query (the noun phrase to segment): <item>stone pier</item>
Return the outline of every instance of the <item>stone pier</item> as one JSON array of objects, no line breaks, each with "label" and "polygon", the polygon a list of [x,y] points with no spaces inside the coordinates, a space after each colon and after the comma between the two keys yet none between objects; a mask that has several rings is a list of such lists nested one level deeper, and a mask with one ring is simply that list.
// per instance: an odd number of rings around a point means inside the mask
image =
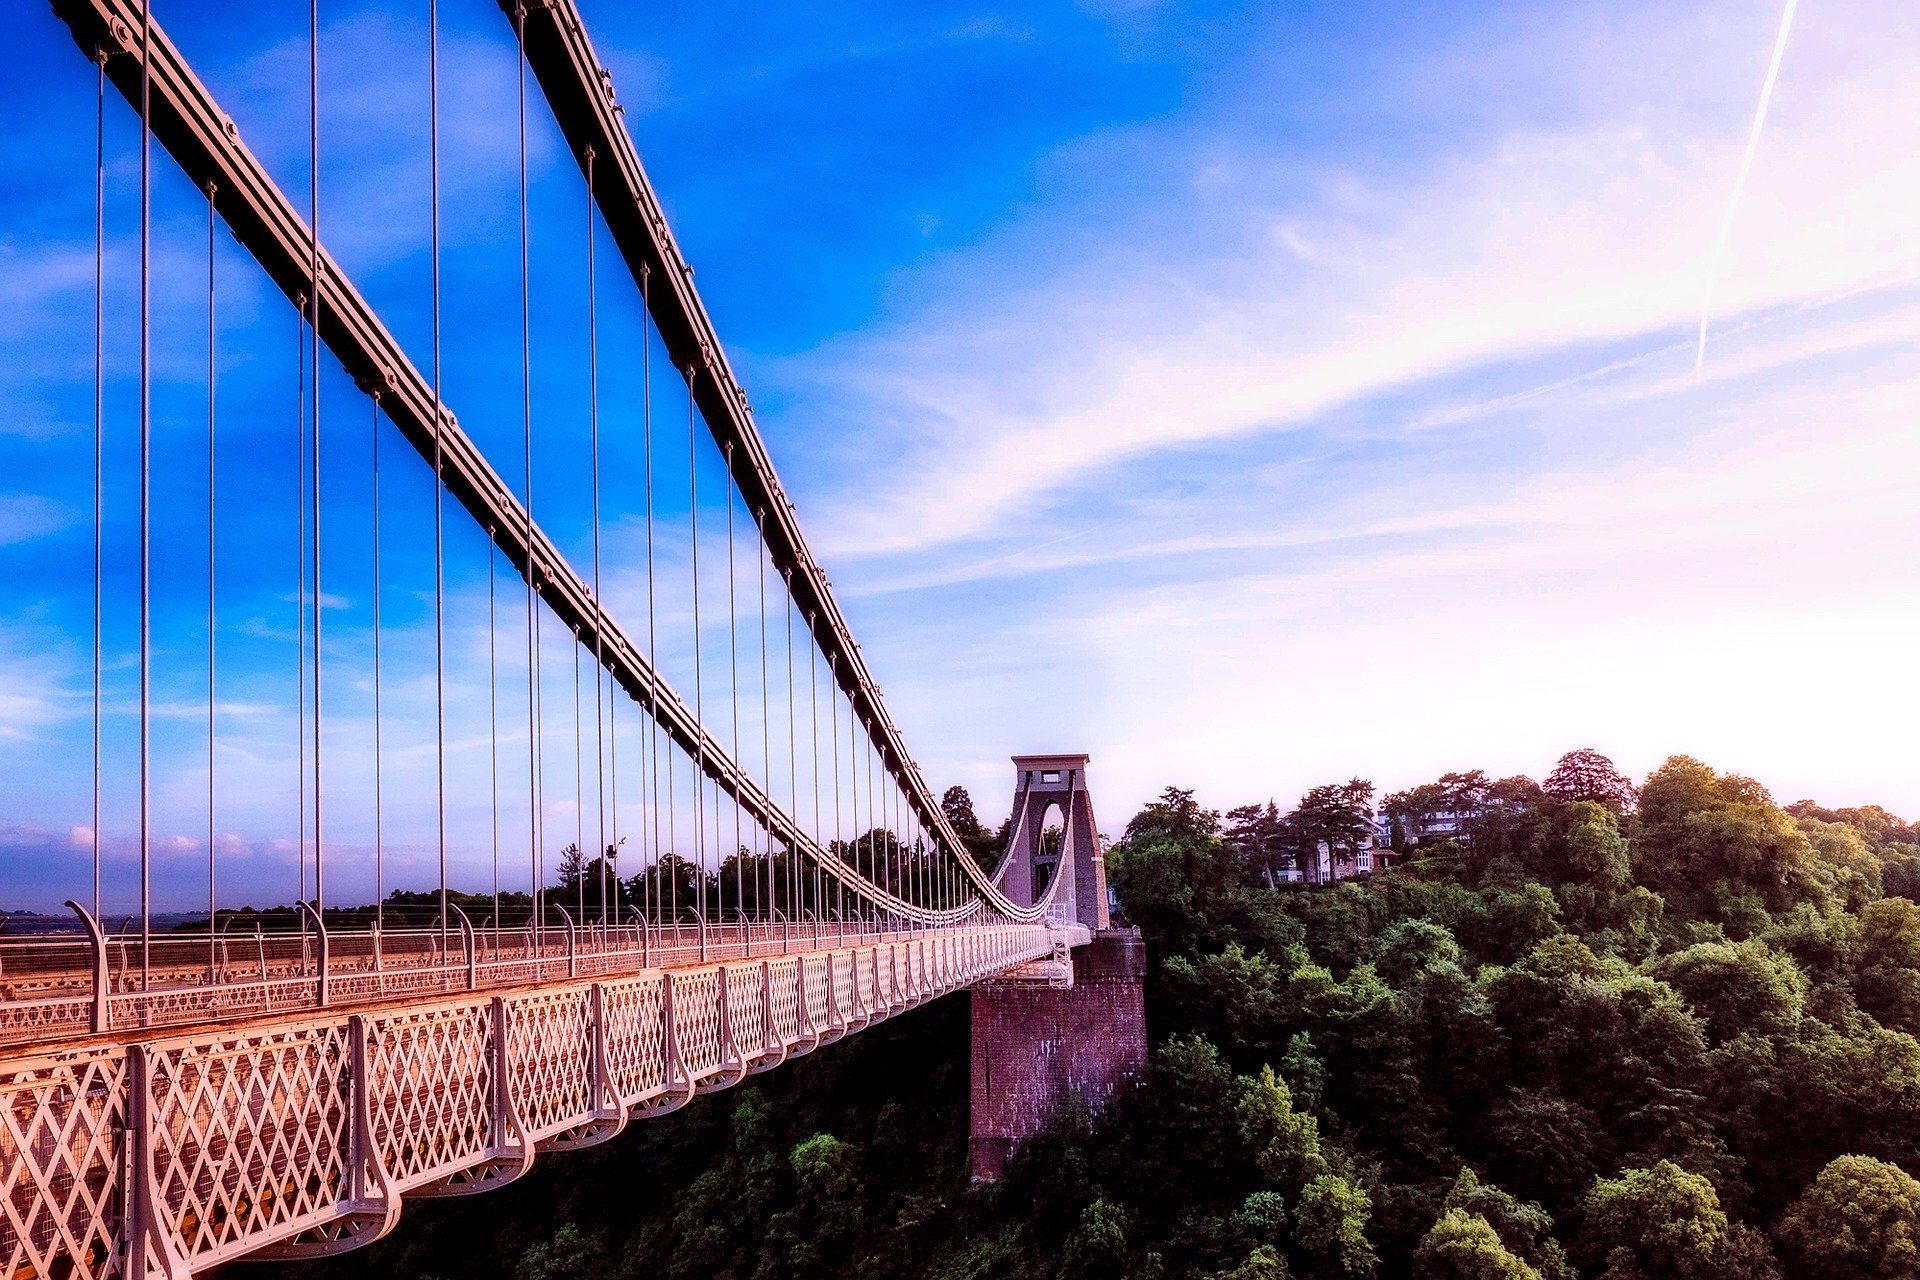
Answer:
[{"label": "stone pier", "polygon": [[1147,1055],[1142,989],[1145,952],[1136,929],[1110,929],[1095,933],[1092,943],[1072,952],[1073,986],[1065,988],[1013,982],[986,983],[972,989],[972,1074],[969,1161],[975,1179],[997,1180],[1019,1145],[1047,1124],[1061,1105],[1076,1096],[1095,1113],[1144,1067]]}]

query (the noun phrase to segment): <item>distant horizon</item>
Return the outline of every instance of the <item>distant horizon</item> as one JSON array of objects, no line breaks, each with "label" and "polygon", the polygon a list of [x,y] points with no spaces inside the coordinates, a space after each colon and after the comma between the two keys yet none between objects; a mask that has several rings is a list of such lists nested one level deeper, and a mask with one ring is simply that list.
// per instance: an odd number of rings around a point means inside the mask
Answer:
[{"label": "distant horizon", "polygon": [[[1103,812],[1111,815],[1101,820],[1100,836],[1117,843],[1133,815],[1153,802],[1169,787],[1192,791],[1201,807],[1224,815],[1232,809],[1245,805],[1259,805],[1272,801],[1284,813],[1292,808],[1299,794],[1283,799],[1278,796],[1249,796],[1230,801],[1218,800],[1203,787],[1188,787],[1175,778],[1149,794],[1138,804],[1126,809],[1122,816],[1112,816],[1112,811],[1102,804],[1096,760],[1089,763],[1089,773],[1093,781],[1091,794],[1097,815]],[[1753,778],[1771,793],[1776,804],[1784,808],[1803,802],[1831,811],[1877,806],[1903,821],[1920,821],[1920,815],[1905,814],[1869,798],[1836,803],[1817,796],[1784,796],[1769,785],[1765,778]],[[1373,805],[1376,812],[1385,796],[1439,779],[1441,773],[1386,785],[1362,773],[1337,777],[1332,775],[1319,779],[1320,783],[1343,782],[1354,775],[1375,783],[1376,789]],[[59,901],[46,902],[8,899],[0,901],[0,914],[27,914],[58,917],[66,911]],[[272,898],[272,890],[265,890],[265,896],[254,902],[223,902],[220,911],[247,909],[264,910],[293,906],[294,895]],[[983,807],[981,797],[969,788],[968,793],[983,824],[990,830],[997,830],[1008,815],[997,809]],[[192,908],[156,910],[153,919],[189,920],[206,916],[203,905],[198,911]],[[437,892],[438,884],[430,881],[417,884],[389,884],[388,894]],[[1538,782],[1544,779],[1559,755],[1544,768],[1516,773],[1498,773],[1486,771],[1490,780],[1524,775]],[[450,878],[448,890],[480,897],[490,893],[490,885],[472,886]],[[330,900],[328,911],[372,907],[375,899]],[[130,904],[108,902],[104,905],[104,915],[138,915],[137,902]],[[351,847],[338,850],[341,856],[364,861],[370,851]],[[1653,770],[1638,772],[1623,770],[1637,787]],[[527,893],[526,885],[502,885],[502,893]],[[1701,760],[1721,775],[1739,772],[1717,767],[1712,760]],[[181,864],[190,869],[197,865],[193,861],[195,854],[189,852]],[[653,858],[647,857],[637,866],[651,866]],[[935,795],[943,794],[947,787],[935,785]],[[1440,772],[1465,772],[1477,766],[1470,765],[1463,769]],[[403,851],[390,846],[388,855]],[[426,853],[431,850],[423,846],[415,852]],[[551,889],[554,881],[550,878],[544,888]],[[1673,753],[1664,760],[1686,753]],[[27,905],[14,905],[17,900]]]}]

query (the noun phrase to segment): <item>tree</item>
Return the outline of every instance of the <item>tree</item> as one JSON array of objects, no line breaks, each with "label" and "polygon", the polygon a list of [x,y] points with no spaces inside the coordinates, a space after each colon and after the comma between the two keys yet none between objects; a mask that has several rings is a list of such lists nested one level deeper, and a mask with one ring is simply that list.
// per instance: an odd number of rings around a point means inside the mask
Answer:
[{"label": "tree", "polygon": [[1241,860],[1242,865],[1250,876],[1260,876],[1271,888],[1275,871],[1287,859],[1286,824],[1272,800],[1263,805],[1250,805],[1230,810],[1226,818],[1225,838]]},{"label": "tree", "polygon": [[550,1239],[534,1244],[522,1256],[516,1272],[518,1280],[592,1280],[607,1273],[609,1261],[603,1239],[584,1233],[571,1221],[562,1225]]},{"label": "tree", "polygon": [[1396,848],[1405,848],[1416,842],[1415,831],[1444,811],[1448,802],[1445,789],[1440,783],[1429,783],[1388,795],[1381,801],[1379,813],[1390,822],[1390,840]]},{"label": "tree", "polygon": [[1609,806],[1619,813],[1632,808],[1635,800],[1635,790],[1630,780],[1618,770],[1609,758],[1591,748],[1583,748],[1563,754],[1542,786],[1547,795],[1562,801],[1591,801]]},{"label": "tree", "polygon": [[1741,943],[1701,943],[1659,960],[1653,972],[1681,992],[1691,1010],[1706,1022],[1711,1038],[1719,1042],[1747,1032],[1776,1033],[1790,1029],[1800,1017],[1809,988],[1808,980],[1790,956],[1772,951],[1764,941],[1753,938]]},{"label": "tree", "polygon": [[1254,1247],[1240,1264],[1232,1270],[1219,1273],[1218,1280],[1290,1280],[1291,1274],[1285,1258],[1269,1245],[1262,1244]]},{"label": "tree", "polygon": [[1202,808],[1194,798],[1194,791],[1168,786],[1160,798],[1146,806],[1129,823],[1125,832],[1126,839],[1131,840],[1148,833],[1156,832],[1178,841],[1214,838],[1220,831],[1219,813]]},{"label": "tree", "polygon": [[558,870],[558,887],[569,892],[575,891],[582,885],[587,865],[587,858],[577,843],[570,843],[562,850]]},{"label": "tree", "polygon": [[1545,1280],[1573,1280],[1573,1274],[1560,1243],[1555,1239],[1553,1218],[1540,1204],[1521,1200],[1494,1185],[1482,1182],[1471,1168],[1463,1167],[1443,1203],[1443,1211],[1455,1211],[1487,1223],[1506,1250],[1530,1266]]},{"label": "tree", "polygon": [[1243,1092],[1235,1110],[1241,1138],[1261,1173],[1274,1185],[1295,1193],[1308,1179],[1324,1172],[1326,1165],[1321,1152],[1316,1118],[1293,1110],[1290,1090],[1269,1066],[1263,1066],[1257,1078],[1243,1082]]},{"label": "tree", "polygon": [[1664,1159],[1652,1167],[1627,1170],[1619,1179],[1598,1181],[1587,1200],[1583,1243],[1591,1261],[1603,1269],[1602,1280],[1758,1280],[1779,1275],[1770,1252],[1758,1234],[1727,1217],[1711,1182]]},{"label": "tree", "polygon": [[1415,918],[1400,921],[1389,927],[1381,937],[1375,967],[1380,976],[1396,989],[1404,987],[1417,976],[1444,966],[1458,966],[1462,958],[1462,952],[1452,933],[1443,926],[1426,919]]},{"label": "tree", "polygon": [[1640,794],[1633,858],[1637,879],[1695,916],[1725,924],[1737,937],[1767,926],[1766,912],[1782,912],[1798,902],[1827,899],[1812,846],[1794,818],[1775,806],[1763,787],[1739,775],[1720,775],[1696,759],[1675,755],[1649,776]]},{"label": "tree", "polygon": [[795,1207],[769,1223],[769,1234],[782,1242],[793,1277],[841,1275],[841,1261],[862,1223],[864,1191],[857,1169],[857,1149],[827,1133],[816,1133],[793,1148],[789,1157],[796,1188]]},{"label": "tree", "polygon": [[1375,789],[1371,782],[1356,777],[1343,784],[1327,784],[1311,788],[1285,820],[1289,844],[1293,847],[1298,865],[1312,877],[1323,845],[1329,857],[1329,874],[1336,874],[1341,851],[1352,853],[1371,832],[1372,800]]},{"label": "tree", "polygon": [[1631,876],[1627,842],[1620,835],[1613,811],[1596,801],[1580,800],[1571,804],[1566,845],[1568,870],[1576,877],[1609,898],[1627,888]]},{"label": "tree", "polygon": [[1493,784],[1483,770],[1474,769],[1463,772],[1450,772],[1442,775],[1438,782],[1448,810],[1464,818],[1470,818],[1478,814],[1487,804]]},{"label": "tree", "polygon": [[1889,898],[1869,903],[1861,913],[1855,990],[1861,1007],[1887,1026],[1911,1033],[1920,1033],[1920,905],[1904,898]]},{"label": "tree", "polygon": [[1415,1256],[1414,1274],[1420,1280],[1540,1280],[1540,1272],[1508,1250],[1487,1220],[1455,1208],[1446,1209],[1421,1242]]},{"label": "tree", "polygon": [[1310,1180],[1303,1191],[1296,1217],[1296,1238],[1303,1249],[1323,1262],[1332,1274],[1343,1276],[1371,1276],[1377,1264],[1377,1256],[1364,1231],[1372,1212],[1372,1201],[1367,1191],[1340,1175],[1324,1174]]},{"label": "tree", "polygon": [[990,870],[997,864],[999,852],[994,834],[986,829],[979,820],[969,793],[964,787],[956,785],[947,789],[941,800],[942,811],[976,862]]},{"label": "tree", "polygon": [[1096,1197],[1083,1211],[1077,1224],[1065,1242],[1059,1274],[1061,1280],[1102,1280],[1125,1273],[1127,1246],[1124,1216],[1120,1209],[1103,1197]]},{"label": "tree", "polygon": [[1842,1156],[1830,1162],[1792,1205],[1775,1232],[1795,1280],[1889,1280],[1920,1275],[1920,1183],[1897,1166],[1864,1156]]}]

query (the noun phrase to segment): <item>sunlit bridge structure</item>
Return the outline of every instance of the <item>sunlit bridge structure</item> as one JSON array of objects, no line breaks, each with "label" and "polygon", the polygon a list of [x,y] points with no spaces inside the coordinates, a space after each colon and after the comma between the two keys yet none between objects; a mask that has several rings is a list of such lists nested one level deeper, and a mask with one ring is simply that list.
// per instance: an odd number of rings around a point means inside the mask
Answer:
[{"label": "sunlit bridge structure", "polygon": [[[442,150],[454,104],[443,86],[442,12],[425,8],[422,273],[402,318],[382,315],[324,238],[355,239],[355,209],[322,201],[324,30],[312,5],[302,77],[276,85],[307,119],[306,190],[290,195],[143,0],[55,0],[98,106],[93,174],[92,573],[77,614],[92,655],[90,818],[75,824],[70,933],[0,937],[0,1249],[7,1276],[184,1276],[241,1256],[308,1257],[350,1250],[395,1228],[404,1198],[478,1193],[521,1176],[540,1153],[586,1146],[958,988],[975,990],[975,1169],[987,1177],[1065,1091],[1106,1094],[1140,1059],[1138,939],[1112,929],[1083,756],[1016,757],[1014,838],[991,858],[954,821],[914,764],[779,480],[572,0],[505,7],[496,35],[511,41],[514,114],[485,122],[508,138],[518,200],[505,212],[519,266],[454,297],[456,208]],[[578,173],[529,182],[529,132],[565,148]],[[154,202],[186,191],[202,210],[191,254]],[[566,328],[569,346],[534,340],[540,326]]]}]

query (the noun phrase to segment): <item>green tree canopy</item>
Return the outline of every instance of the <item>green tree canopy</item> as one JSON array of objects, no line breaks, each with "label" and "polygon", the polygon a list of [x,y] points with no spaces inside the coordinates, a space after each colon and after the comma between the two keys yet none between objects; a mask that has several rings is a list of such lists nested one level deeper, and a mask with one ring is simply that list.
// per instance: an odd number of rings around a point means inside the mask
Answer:
[{"label": "green tree canopy", "polygon": [[1296,1238],[1302,1249],[1315,1258],[1335,1276],[1371,1276],[1377,1264],[1376,1254],[1365,1233],[1373,1202],[1367,1192],[1342,1175],[1324,1173],[1310,1180],[1303,1189],[1296,1217]]},{"label": "green tree canopy", "polygon": [[1414,1275],[1420,1280],[1542,1280],[1538,1271],[1507,1249],[1487,1219],[1450,1207],[1426,1234],[1414,1256]]},{"label": "green tree canopy", "polygon": [[1776,1238],[1796,1280],[1889,1280],[1920,1275],[1920,1183],[1897,1166],[1865,1156],[1842,1156],[1829,1163],[1793,1204],[1776,1229]]},{"label": "green tree canopy", "polygon": [[1764,1241],[1748,1228],[1728,1219],[1711,1182],[1664,1159],[1650,1168],[1630,1169],[1617,1179],[1599,1181],[1588,1198],[1583,1242],[1588,1256],[1601,1267],[1603,1280],[1757,1280],[1778,1274]]}]

